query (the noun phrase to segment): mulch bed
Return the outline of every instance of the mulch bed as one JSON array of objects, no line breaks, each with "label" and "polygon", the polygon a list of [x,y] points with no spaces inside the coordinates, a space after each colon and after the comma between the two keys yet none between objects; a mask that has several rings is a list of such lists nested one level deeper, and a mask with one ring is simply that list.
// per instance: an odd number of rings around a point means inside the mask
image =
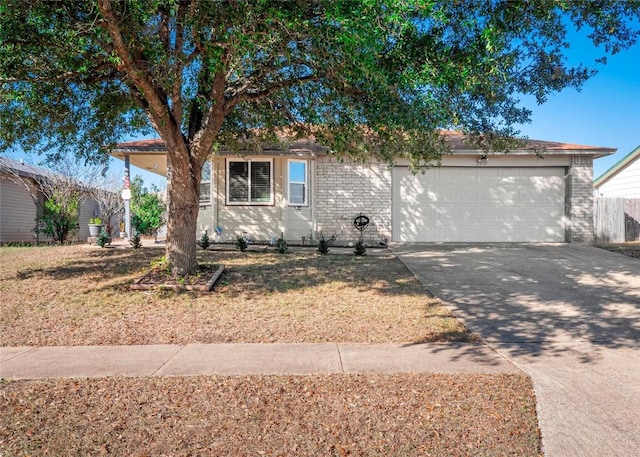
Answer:
[{"label": "mulch bed", "polygon": [[596,245],[597,247],[614,252],[627,256],[634,258],[640,258],[640,242],[630,242],[626,243],[602,244]]},{"label": "mulch bed", "polygon": [[199,264],[197,274],[184,278],[173,274],[164,266],[156,266],[141,277],[135,280],[130,287],[131,290],[165,290],[211,292],[214,288],[216,283],[224,271],[225,265]]}]

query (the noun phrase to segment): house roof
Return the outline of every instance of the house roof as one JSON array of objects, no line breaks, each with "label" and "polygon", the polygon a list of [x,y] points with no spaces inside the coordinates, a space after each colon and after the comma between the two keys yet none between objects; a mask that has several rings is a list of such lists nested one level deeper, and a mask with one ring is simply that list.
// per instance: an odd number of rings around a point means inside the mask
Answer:
[{"label": "house roof", "polygon": [[7,171],[17,173],[20,177],[37,178],[41,178],[49,176],[50,172],[41,168],[28,164],[6,157],[0,156],[0,171]]},{"label": "house roof", "polygon": [[[138,167],[161,175],[166,176],[166,148],[162,139],[147,139],[143,140],[119,143],[110,155],[123,160],[128,154],[131,164]],[[523,148],[510,150],[511,154],[534,154],[538,151],[548,154],[559,155],[584,154],[593,155],[596,159],[616,152],[615,148],[581,145],[551,141],[533,140],[526,140]],[[328,152],[328,148],[316,143],[313,137],[296,141],[284,147],[280,145],[264,145],[261,149],[261,154],[268,155],[315,155]],[[454,131],[441,131],[443,136],[454,154],[481,154],[485,151],[468,145],[465,134]]]},{"label": "house roof", "polygon": [[594,180],[594,187],[598,188],[604,184],[616,175],[636,161],[640,159],[640,145],[633,150],[607,170],[604,173]]}]

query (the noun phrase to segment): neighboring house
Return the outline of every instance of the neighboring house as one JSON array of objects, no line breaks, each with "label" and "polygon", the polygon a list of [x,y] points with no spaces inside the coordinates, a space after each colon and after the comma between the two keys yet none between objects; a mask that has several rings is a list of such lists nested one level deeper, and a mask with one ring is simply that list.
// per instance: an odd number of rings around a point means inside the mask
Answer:
[{"label": "neighboring house", "polygon": [[612,198],[617,197],[632,198],[636,198],[640,199],[640,146],[638,146],[595,180],[593,184],[596,197]]},{"label": "neighboring house", "polygon": [[595,199],[596,197],[594,212],[594,227],[597,240],[601,242],[617,242],[634,241],[640,239],[640,145],[593,181]]},{"label": "neighboring house", "polygon": [[[36,225],[36,220],[38,209],[30,194],[24,186],[13,179],[13,174],[17,174],[28,182],[46,176],[47,171],[21,162],[4,157],[0,157],[0,243],[19,242],[34,242],[36,238],[34,230]],[[82,199],[80,207],[79,229],[76,238],[80,241],[86,240],[89,235],[88,228],[88,222],[90,218],[98,215],[98,207],[96,202],[88,199]],[[40,241],[46,241],[44,235],[40,235]],[[38,197],[42,200],[42,194]],[[32,189],[36,189],[35,184]]]},{"label": "neighboring house", "polygon": [[[219,231],[218,241],[233,241],[237,235],[245,234],[255,240],[266,241],[282,232],[288,241],[301,242],[303,237],[317,239],[320,233],[341,242],[353,242],[359,237],[352,220],[361,213],[372,221],[364,233],[367,242],[591,242],[593,235],[593,159],[614,153],[616,149],[531,140],[531,149],[514,150],[508,153],[489,153],[466,146],[463,135],[453,132],[444,132],[453,153],[442,157],[442,167],[425,169],[424,173],[412,174],[406,161],[399,160],[393,167],[375,160],[362,163],[339,159],[311,140],[298,141],[286,147],[264,147],[260,154],[219,152],[205,166],[201,185],[198,230],[212,235]],[[166,150],[161,140],[145,140],[119,144],[112,155],[137,166],[166,176]],[[536,150],[544,149],[544,158],[538,158]]]}]

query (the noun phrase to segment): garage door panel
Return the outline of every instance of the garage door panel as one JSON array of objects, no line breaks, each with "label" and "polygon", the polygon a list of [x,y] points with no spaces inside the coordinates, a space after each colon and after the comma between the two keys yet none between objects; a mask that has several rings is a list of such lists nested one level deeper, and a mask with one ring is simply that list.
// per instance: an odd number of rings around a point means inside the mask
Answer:
[{"label": "garage door panel", "polygon": [[446,242],[517,241],[564,241],[564,169],[560,167],[546,168],[443,168],[429,170],[424,174],[412,175],[407,169],[399,168],[394,169],[393,223],[393,238],[397,241],[442,241]]}]

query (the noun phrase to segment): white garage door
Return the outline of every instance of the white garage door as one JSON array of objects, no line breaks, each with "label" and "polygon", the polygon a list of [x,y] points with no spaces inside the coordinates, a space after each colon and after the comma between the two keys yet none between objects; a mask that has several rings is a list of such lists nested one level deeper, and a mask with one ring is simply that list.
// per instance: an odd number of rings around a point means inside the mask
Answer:
[{"label": "white garage door", "polygon": [[393,237],[394,241],[431,242],[561,242],[565,240],[564,225],[565,190],[564,185],[564,167],[536,168],[481,168],[447,167],[431,169],[422,174],[413,175],[407,168],[395,167],[393,178]]}]

